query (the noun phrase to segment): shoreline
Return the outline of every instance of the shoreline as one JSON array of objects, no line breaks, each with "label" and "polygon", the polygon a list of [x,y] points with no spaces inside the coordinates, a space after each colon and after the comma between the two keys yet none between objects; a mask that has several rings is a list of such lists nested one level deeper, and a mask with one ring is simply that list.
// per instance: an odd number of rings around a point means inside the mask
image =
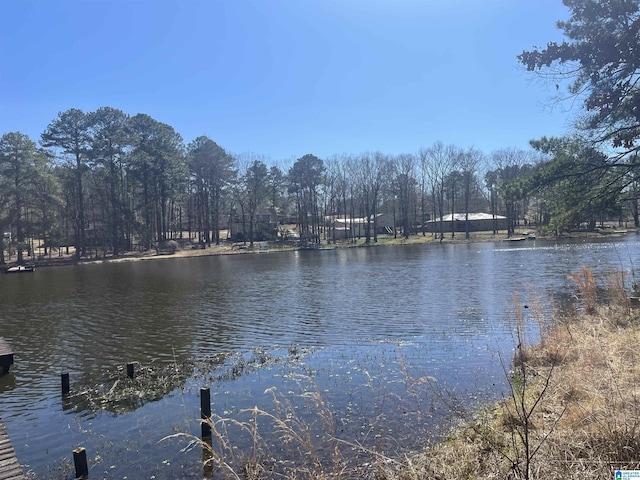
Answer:
[{"label": "shoreline", "polygon": [[[287,245],[269,241],[255,242],[252,250],[247,245],[225,241],[224,243],[197,248],[196,244],[192,244],[192,248],[182,248],[173,253],[167,253],[150,250],[143,252],[128,252],[122,255],[114,256],[76,258],[73,253],[36,258],[30,257],[23,264],[43,268],[77,265],[95,265],[99,264],[144,261],[162,259],[171,259],[231,255],[264,254],[286,252],[315,249],[297,245]],[[509,241],[516,242],[527,240],[529,235],[536,232],[521,228],[509,239],[505,231],[501,231],[496,234],[488,231],[484,232],[471,232],[471,239],[464,239],[464,232],[456,232],[457,236],[452,238],[449,232],[442,241],[436,238],[430,233],[413,235],[406,239],[399,236],[395,238],[389,235],[379,236],[377,242],[365,243],[363,238],[357,239],[355,243],[348,241],[340,241],[335,244],[323,244],[321,249],[350,248],[365,248],[387,246],[403,246],[412,245],[476,243],[502,242]],[[581,231],[567,232],[559,237],[547,236],[537,236],[530,239],[545,241],[563,240],[578,238],[611,238],[617,236],[622,236],[628,233],[638,233],[639,229],[629,228],[619,231],[612,227],[610,231],[599,229],[595,231]],[[3,269],[18,265],[17,261],[12,261],[1,265]]]}]

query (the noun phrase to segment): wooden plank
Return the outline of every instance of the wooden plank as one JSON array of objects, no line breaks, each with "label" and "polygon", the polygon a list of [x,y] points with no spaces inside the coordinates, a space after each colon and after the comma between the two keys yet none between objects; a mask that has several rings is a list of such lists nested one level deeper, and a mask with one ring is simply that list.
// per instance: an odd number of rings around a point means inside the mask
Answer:
[{"label": "wooden plank", "polygon": [[5,355],[13,355],[13,351],[9,345],[3,337],[0,337],[0,356]]},{"label": "wooden plank", "polygon": [[27,480],[18,461],[4,425],[0,418],[0,480]]}]

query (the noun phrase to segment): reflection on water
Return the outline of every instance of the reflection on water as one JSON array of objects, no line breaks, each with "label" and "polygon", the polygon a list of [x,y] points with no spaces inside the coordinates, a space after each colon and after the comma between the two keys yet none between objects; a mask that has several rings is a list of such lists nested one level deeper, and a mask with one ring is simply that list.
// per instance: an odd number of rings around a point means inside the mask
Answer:
[{"label": "reflection on water", "polygon": [[[148,403],[134,412],[116,417],[106,414],[88,417],[72,410],[63,412],[60,396],[60,373],[69,371],[73,379],[100,379],[106,370],[134,361],[144,365],[164,364],[232,351],[251,356],[256,348],[289,356],[290,345],[308,352],[297,364],[272,364],[233,381],[213,381],[212,396],[218,415],[270,401],[263,391],[275,386],[281,391],[296,391],[286,386],[291,368],[311,377],[344,419],[382,414],[376,408],[386,408],[385,412],[417,407],[389,404],[393,385],[402,385],[402,379],[428,377],[461,392],[496,392],[503,384],[498,352],[509,355],[512,343],[511,328],[506,316],[514,290],[524,297],[532,289],[557,295],[573,291],[567,275],[585,265],[597,272],[634,268],[639,253],[637,236],[629,235],[613,241],[556,244],[543,242],[441,245],[308,251],[184,259],[40,269],[33,275],[0,276],[0,334],[12,345],[16,359],[10,375],[0,378],[0,411],[20,459],[43,476],[80,444],[102,455],[98,468],[108,470],[110,479],[126,475],[119,465],[145,458],[138,476],[170,475],[194,461],[193,454],[181,454],[160,439],[176,431],[197,431],[199,414],[198,394],[204,375],[189,381],[158,401]],[[369,382],[377,386],[382,400],[373,407]],[[427,393],[422,399],[434,412],[438,412]]]}]

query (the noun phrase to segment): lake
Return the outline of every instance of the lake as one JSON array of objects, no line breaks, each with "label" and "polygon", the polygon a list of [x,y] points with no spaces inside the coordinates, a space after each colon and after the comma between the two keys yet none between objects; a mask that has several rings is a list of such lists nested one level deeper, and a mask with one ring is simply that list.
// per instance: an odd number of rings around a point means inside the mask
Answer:
[{"label": "lake", "polygon": [[[551,316],[548,298],[569,299],[576,289],[566,276],[587,265],[602,281],[609,271],[634,271],[640,252],[640,237],[634,234],[595,240],[502,242],[470,244],[443,244],[267,253],[42,268],[31,274],[0,275],[0,335],[12,345],[16,359],[9,375],[0,378],[0,412],[20,461],[43,478],[69,478],[72,450],[82,445],[88,451],[91,478],[203,478],[202,452],[198,447],[180,451],[188,443],[186,438],[165,438],[175,433],[199,434],[200,387],[210,387],[214,416],[245,418],[255,406],[270,412],[285,406],[314,428],[329,414],[328,433],[314,431],[314,435],[374,446],[389,455],[418,448],[452,422],[451,402],[467,405],[501,396],[514,342],[513,297],[516,293],[527,308],[529,332],[534,340],[540,320]],[[108,373],[129,363],[160,370],[194,358],[193,372],[157,397],[128,406],[92,406],[60,397],[60,373],[69,372],[73,392],[87,391],[98,384],[111,390]],[[251,443],[240,431],[232,435],[240,450]],[[318,441],[317,456],[322,457],[328,448]],[[211,359],[230,354],[221,365]],[[274,445],[266,430],[263,444]]]}]

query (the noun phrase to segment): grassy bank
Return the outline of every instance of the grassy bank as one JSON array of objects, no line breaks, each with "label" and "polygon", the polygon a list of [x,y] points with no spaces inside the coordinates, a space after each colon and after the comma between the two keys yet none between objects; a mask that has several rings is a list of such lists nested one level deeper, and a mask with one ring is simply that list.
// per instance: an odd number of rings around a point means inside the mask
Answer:
[{"label": "grassy bank", "polygon": [[[418,455],[405,458],[400,467],[384,470],[377,478],[410,480],[417,479],[486,479],[522,478],[526,479],[569,478],[596,479],[613,478],[616,469],[640,469],[640,312],[633,307],[624,291],[622,275],[612,275],[604,284],[605,298],[596,299],[596,283],[588,269],[570,276],[579,289],[582,308],[570,315],[555,319],[552,325],[542,327],[540,343],[527,346],[522,329],[518,337],[520,342],[515,359],[508,366],[511,390],[501,402],[465,418],[445,442]],[[516,300],[512,314],[517,324],[523,317],[522,307]]]}]

